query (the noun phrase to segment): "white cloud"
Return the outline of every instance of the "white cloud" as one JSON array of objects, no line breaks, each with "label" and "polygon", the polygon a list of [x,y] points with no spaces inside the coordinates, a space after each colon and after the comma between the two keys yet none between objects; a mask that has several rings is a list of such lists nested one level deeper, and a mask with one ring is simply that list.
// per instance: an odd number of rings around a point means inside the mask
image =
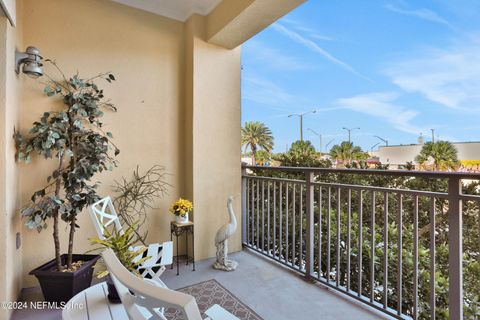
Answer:
[{"label": "white cloud", "polygon": [[445,48],[440,49],[428,48],[421,51],[408,58],[392,63],[384,70],[385,74],[391,78],[392,82],[404,90],[411,93],[419,93],[432,101],[451,108],[468,112],[480,112],[480,35],[469,36],[461,42],[456,42]]},{"label": "white cloud", "polygon": [[309,49],[314,52],[320,55],[324,58],[340,66],[346,70],[364,79],[371,81],[370,79],[356,71],[353,67],[337,58],[322,48],[317,44],[309,38],[305,37],[294,31],[293,31],[278,23],[273,23],[272,28],[285,36]]},{"label": "white cloud", "polygon": [[372,93],[354,96],[353,97],[338,99],[334,104],[340,107],[379,118],[390,124],[397,129],[407,133],[416,134],[425,130],[414,125],[410,122],[417,116],[417,112],[395,103],[395,100],[400,96],[396,93],[388,92],[379,92],[375,93]]},{"label": "white cloud", "polygon": [[265,107],[279,111],[285,112],[291,110],[296,110],[304,104],[308,105],[303,98],[294,95],[288,92],[273,82],[255,75],[246,74],[242,77],[243,85],[243,92],[242,97],[247,100],[257,103]]},{"label": "white cloud", "polygon": [[243,50],[244,54],[249,56],[252,61],[260,63],[263,67],[267,67],[272,69],[283,70],[297,70],[310,69],[313,67],[295,57],[289,56],[285,54],[280,51],[270,47],[259,41],[255,40],[250,40],[244,45]]},{"label": "white cloud", "polygon": [[336,39],[332,37],[322,34],[315,30],[311,28],[296,20],[291,19],[287,18],[283,18],[280,22],[287,24],[297,31],[299,31],[303,33],[305,33],[311,38],[324,41],[336,41]]},{"label": "white cloud", "polygon": [[387,4],[384,7],[388,10],[401,14],[415,17],[432,22],[444,25],[450,28],[454,29],[454,27],[446,20],[440,16],[435,12],[428,9],[423,8],[417,9],[410,9],[406,8],[403,1],[399,3],[401,5]]}]

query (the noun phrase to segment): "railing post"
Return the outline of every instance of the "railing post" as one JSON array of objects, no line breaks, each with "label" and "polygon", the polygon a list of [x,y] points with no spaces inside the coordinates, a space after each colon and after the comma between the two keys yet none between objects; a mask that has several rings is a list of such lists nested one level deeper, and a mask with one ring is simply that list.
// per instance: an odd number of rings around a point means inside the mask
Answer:
[{"label": "railing post", "polygon": [[305,171],[306,191],[306,219],[307,217],[306,226],[306,253],[305,257],[306,271],[306,276],[308,280],[312,279],[314,272],[314,185],[312,184],[314,176],[313,171]]},{"label": "railing post", "polygon": [[241,240],[243,245],[247,242],[247,187],[247,171],[246,167],[242,164],[241,177],[241,220],[242,232],[241,230],[242,238]]},{"label": "railing post", "polygon": [[462,198],[461,200],[462,186],[461,179],[458,177],[450,177],[448,183],[448,223],[449,229],[448,233],[449,251],[449,318],[453,320],[459,320],[463,319],[463,265],[462,230]]}]

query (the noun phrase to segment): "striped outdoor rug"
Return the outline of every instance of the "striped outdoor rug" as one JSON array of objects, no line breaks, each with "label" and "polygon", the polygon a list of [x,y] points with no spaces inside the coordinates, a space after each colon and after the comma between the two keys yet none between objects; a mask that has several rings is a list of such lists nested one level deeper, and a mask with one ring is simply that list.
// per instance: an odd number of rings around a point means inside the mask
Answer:
[{"label": "striped outdoor rug", "polygon": [[[225,288],[216,280],[212,279],[200,283],[176,290],[193,296],[195,297],[200,311],[204,319],[207,316],[203,313],[216,303],[237,317],[242,320],[264,320],[251,309]],[[166,318],[170,320],[182,320],[184,319],[178,310],[170,308],[165,311]]]}]

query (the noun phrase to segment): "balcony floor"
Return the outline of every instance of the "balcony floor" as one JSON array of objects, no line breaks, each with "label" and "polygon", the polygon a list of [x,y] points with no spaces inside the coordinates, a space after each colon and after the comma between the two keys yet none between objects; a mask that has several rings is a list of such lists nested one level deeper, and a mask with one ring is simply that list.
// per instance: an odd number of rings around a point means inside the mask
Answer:
[{"label": "balcony floor", "polygon": [[[273,319],[278,320],[300,320],[307,319],[338,320],[387,319],[377,313],[369,310],[355,302],[342,297],[332,290],[328,290],[324,286],[309,283],[303,280],[302,276],[252,252],[246,250],[232,254],[231,258],[239,262],[237,270],[233,272],[226,272],[214,270],[211,266],[214,260],[212,259],[201,261],[196,264],[196,271],[192,273],[191,266],[180,265],[180,276],[176,276],[176,269],[167,269],[162,278],[170,288],[175,289],[211,279],[215,279],[263,318],[267,320]],[[23,310],[14,314],[12,319],[17,320],[33,319],[37,320],[46,319],[60,319],[60,312],[49,310]],[[24,290],[23,299],[29,301],[43,300],[38,288]]]},{"label": "balcony floor", "polygon": [[195,272],[191,272],[191,266],[181,266],[180,275],[176,277],[176,270],[167,270],[163,278],[168,287],[176,289],[206,280],[215,279],[263,318],[267,320],[273,319],[278,320],[311,320],[315,319],[330,320],[358,320],[387,319],[377,313],[344,298],[322,286],[309,283],[296,273],[246,249],[244,251],[231,254],[230,258],[239,262],[237,269],[233,272],[217,271],[211,267],[215,259],[206,260],[197,263]]}]

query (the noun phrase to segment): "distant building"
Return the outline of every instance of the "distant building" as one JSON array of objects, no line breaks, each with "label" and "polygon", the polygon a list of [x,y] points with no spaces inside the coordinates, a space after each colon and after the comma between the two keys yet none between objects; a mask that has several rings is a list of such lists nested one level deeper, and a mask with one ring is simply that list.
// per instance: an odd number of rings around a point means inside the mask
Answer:
[{"label": "distant building", "polygon": [[253,165],[253,158],[251,157],[242,157],[241,160],[242,163],[246,163],[248,165]]},{"label": "distant building", "polygon": [[[391,169],[395,169],[409,162],[416,164],[415,158],[421,151],[423,144],[411,144],[409,145],[402,145],[382,146],[376,151],[369,152],[372,158],[378,158],[379,161],[384,164],[390,164]],[[458,152],[458,159],[461,161],[476,160],[480,160],[480,141],[475,141],[473,142],[456,142],[452,143]]]}]

